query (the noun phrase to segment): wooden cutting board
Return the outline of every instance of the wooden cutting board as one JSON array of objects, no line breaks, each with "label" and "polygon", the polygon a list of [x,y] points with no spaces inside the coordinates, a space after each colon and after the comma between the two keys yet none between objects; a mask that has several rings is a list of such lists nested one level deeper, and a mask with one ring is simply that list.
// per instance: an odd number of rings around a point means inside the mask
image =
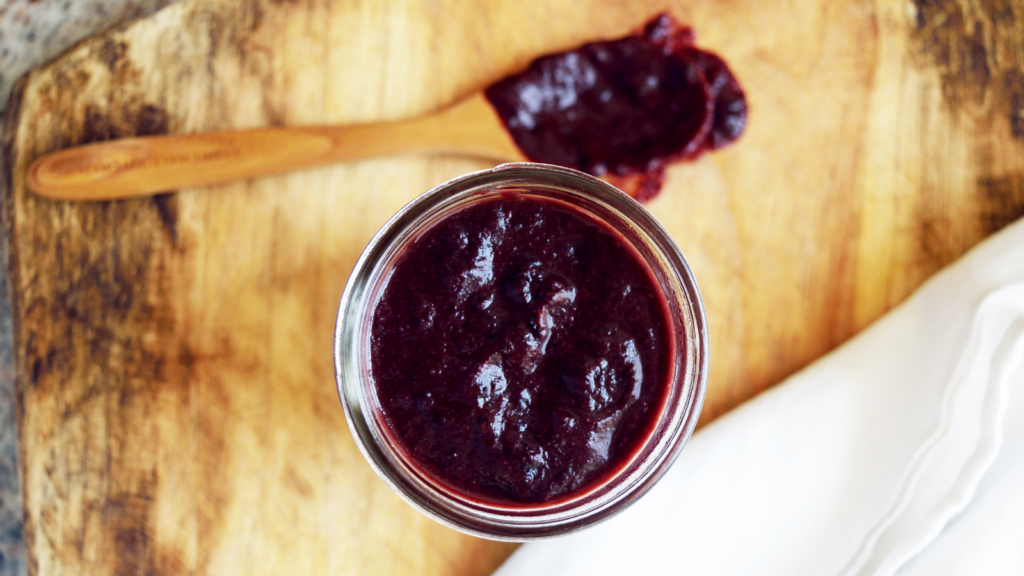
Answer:
[{"label": "wooden cutting board", "polygon": [[[11,235],[21,459],[28,555],[34,574],[485,574],[513,548],[467,537],[436,525],[406,505],[377,478],[355,448],[336,395],[331,356],[336,306],[355,258],[376,229],[406,201],[444,180],[489,165],[468,159],[412,157],[383,159],[130,201],[69,205],[36,197],[24,190],[25,167],[40,154],[78,143],[138,134],[397,119],[429,112],[520,68],[536,55],[626,33],[666,5],[665,0],[550,0],[226,1],[186,0],[138,22],[83,43],[21,81],[10,107],[5,134],[9,191],[5,200],[5,232]],[[648,207],[672,232],[694,268],[709,315],[712,362],[704,424],[848,339],[977,242],[1024,214],[1024,4],[989,0],[971,2],[868,0],[789,2],[676,0],[671,12],[697,28],[699,43],[724,55],[747,89],[751,110],[749,130],[736,146],[669,170],[665,191]]]}]

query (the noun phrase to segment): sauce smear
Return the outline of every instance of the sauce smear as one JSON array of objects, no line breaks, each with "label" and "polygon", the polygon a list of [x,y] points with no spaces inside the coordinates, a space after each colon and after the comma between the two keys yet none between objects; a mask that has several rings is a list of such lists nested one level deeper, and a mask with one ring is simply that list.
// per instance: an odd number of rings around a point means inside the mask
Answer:
[{"label": "sauce smear", "polygon": [[715,54],[696,48],[694,32],[663,13],[648,22],[640,32],[618,40],[589,43],[579,48],[538,58],[525,71],[500,80],[484,92],[520,150],[532,161],[562,165],[608,178],[641,201],[653,198],[660,190],[666,164],[676,161],[694,159],[705,151],[718,149],[736,140],[746,127],[747,107],[744,92],[724,61]]}]

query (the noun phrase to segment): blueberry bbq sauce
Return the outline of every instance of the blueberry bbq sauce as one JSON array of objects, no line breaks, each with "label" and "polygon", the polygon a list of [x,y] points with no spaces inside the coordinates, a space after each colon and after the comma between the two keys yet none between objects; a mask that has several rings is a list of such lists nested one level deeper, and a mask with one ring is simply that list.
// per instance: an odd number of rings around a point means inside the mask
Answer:
[{"label": "blueberry bbq sauce", "polygon": [[373,312],[371,324],[371,377],[383,418],[395,440],[417,466],[453,489],[474,498],[507,503],[544,503],[593,487],[627,462],[649,435],[668,390],[674,345],[666,301],[649,268],[631,246],[609,227],[577,209],[554,200],[505,192],[458,209],[418,237],[398,258]]},{"label": "blueberry bbq sauce", "polygon": [[565,166],[606,178],[639,200],[651,199],[660,191],[667,163],[694,159],[705,152],[729,145],[743,133],[747,119],[746,95],[725,62],[715,54],[696,47],[694,32],[663,13],[650,21],[637,33],[618,40],[589,43],[579,48],[538,58],[525,71],[500,80],[484,92],[519,149],[529,160]]}]

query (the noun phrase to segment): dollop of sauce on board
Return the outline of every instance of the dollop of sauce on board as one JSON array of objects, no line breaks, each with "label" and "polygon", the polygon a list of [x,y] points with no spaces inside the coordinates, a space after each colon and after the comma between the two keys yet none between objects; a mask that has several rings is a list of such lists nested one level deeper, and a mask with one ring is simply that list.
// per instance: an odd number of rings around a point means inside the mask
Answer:
[{"label": "dollop of sauce on board", "polygon": [[411,460],[435,478],[471,497],[500,502],[539,503],[567,496],[607,477],[632,457],[649,435],[668,391],[674,343],[665,298],[645,262],[616,232],[571,206],[524,195],[503,194],[460,209],[425,232],[399,257],[374,309],[371,325],[371,375],[380,410],[391,432]]},{"label": "dollop of sauce on board", "polygon": [[488,87],[485,94],[520,150],[532,161],[562,165],[607,178],[639,200],[650,200],[660,191],[667,163],[695,159],[706,151],[717,150],[736,140],[745,129],[748,110],[745,95],[737,80],[724,61],[716,55],[696,47],[694,31],[664,13],[649,21],[640,32],[617,40],[590,43],[573,50],[544,56],[532,62],[525,71],[505,78]]}]

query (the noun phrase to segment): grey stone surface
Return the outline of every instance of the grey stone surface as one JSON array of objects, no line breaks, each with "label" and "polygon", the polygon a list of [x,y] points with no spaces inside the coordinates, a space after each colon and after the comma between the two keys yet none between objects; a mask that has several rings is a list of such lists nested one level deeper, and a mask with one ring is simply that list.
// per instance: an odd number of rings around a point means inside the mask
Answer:
[{"label": "grey stone surface", "polygon": [[[4,234],[0,242],[0,576],[9,576],[25,574],[24,551],[22,536],[23,517],[18,472],[18,461],[12,338],[11,315],[7,266],[7,242]],[[2,156],[0,158],[0,170],[4,169]],[[4,184],[0,183],[0,192],[4,192]]]},{"label": "grey stone surface", "polygon": [[[52,59],[74,44],[88,36],[150,13],[177,0],[0,0],[0,118],[3,118],[13,84],[32,68]],[[0,233],[0,576],[19,576],[26,573],[25,553],[22,536],[23,514],[19,480],[12,335],[7,236]],[[7,195],[4,179],[0,178],[0,195]],[[0,174],[6,169],[0,154]],[[4,128],[0,125],[0,138]]]},{"label": "grey stone surface", "polygon": [[175,0],[0,0],[0,110],[5,108],[13,84],[31,68],[54,58],[74,44],[95,33],[148,14]]}]

